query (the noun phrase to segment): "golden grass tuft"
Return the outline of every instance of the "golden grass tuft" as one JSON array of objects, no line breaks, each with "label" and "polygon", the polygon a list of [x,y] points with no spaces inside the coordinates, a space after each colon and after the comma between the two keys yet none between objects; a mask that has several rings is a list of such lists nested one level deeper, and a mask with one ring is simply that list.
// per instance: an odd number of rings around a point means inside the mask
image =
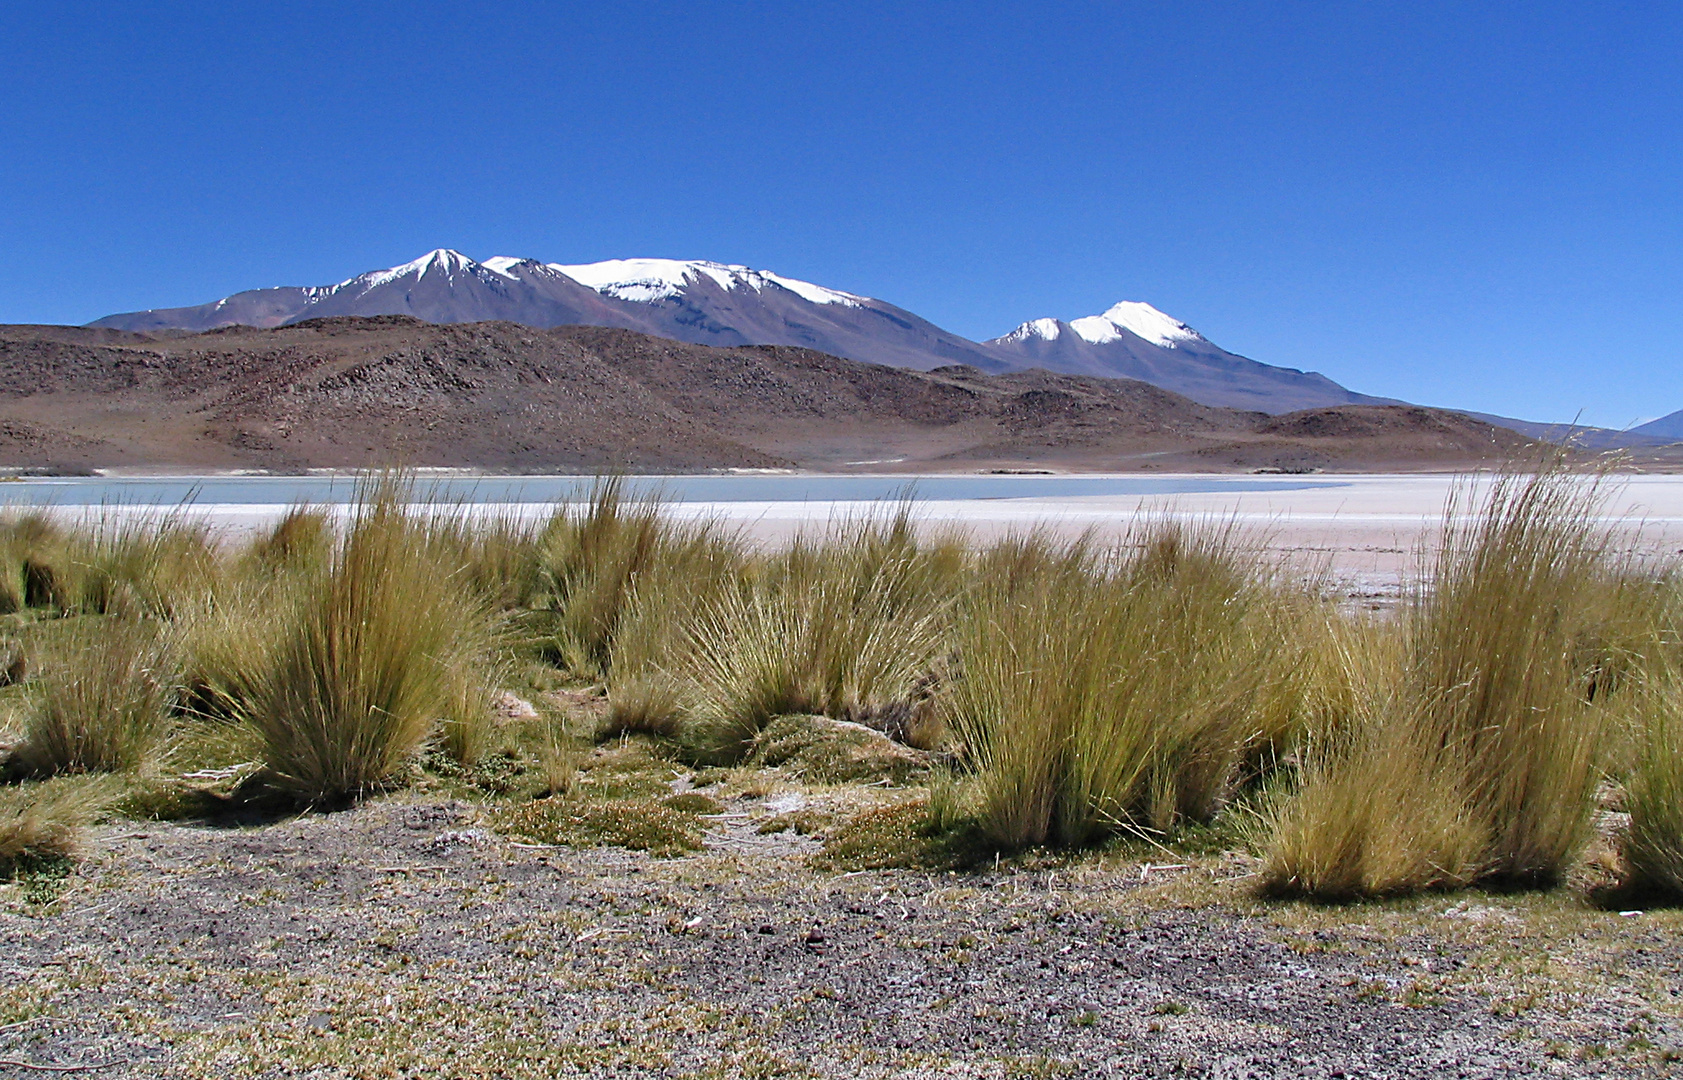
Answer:
[{"label": "golden grass tuft", "polygon": [[580,677],[600,678],[608,671],[615,635],[640,577],[657,562],[671,531],[656,499],[632,500],[625,495],[623,478],[613,477],[598,483],[583,510],[561,509],[546,523],[537,540],[537,574],[543,602],[554,614],[556,624],[549,648],[562,669]]},{"label": "golden grass tuft", "polygon": [[842,523],[824,542],[798,541],[787,550],[748,568],[739,587],[725,589],[695,616],[667,670],[676,682],[679,737],[698,760],[719,763],[741,761],[757,735],[774,717],[791,714],[819,714],[890,729],[904,729],[940,677],[953,604],[963,587],[964,551],[955,541],[919,542],[907,506],[885,519]]},{"label": "golden grass tuft", "polygon": [[1683,675],[1673,669],[1658,676],[1646,697],[1643,720],[1637,738],[1636,752],[1625,791],[1624,807],[1630,814],[1630,825],[1619,841],[1626,872],[1625,888],[1634,893],[1658,894],[1674,901],[1683,898]]},{"label": "golden grass tuft", "polygon": [[1555,880],[1587,838],[1602,741],[1626,698],[1596,680],[1605,655],[1604,599],[1615,586],[1616,569],[1607,553],[1608,537],[1594,525],[1601,492],[1595,479],[1572,476],[1556,465],[1527,474],[1514,472],[1496,478],[1477,515],[1459,522],[1452,511],[1428,590],[1416,597],[1404,618],[1405,654],[1397,679],[1363,703],[1359,721],[1344,738],[1326,738],[1305,766],[1302,793],[1282,810],[1263,877],[1271,892],[1339,899],[1466,885],[1480,880],[1537,885]]},{"label": "golden grass tuft", "polygon": [[[273,784],[303,799],[332,802],[396,782],[441,723],[469,724],[482,702],[492,634],[488,613],[462,580],[460,569],[439,559],[421,518],[406,508],[407,484],[387,477],[365,490],[327,568],[305,580],[279,614],[286,621],[269,663],[257,674],[244,715],[263,736],[266,762]],[[465,749],[466,736],[454,735]]]},{"label": "golden grass tuft", "polygon": [[1205,820],[1216,811],[1235,783],[1250,746],[1286,738],[1299,704],[1282,696],[1298,653],[1287,645],[1308,601],[1267,581],[1258,562],[1223,523],[1146,523],[1126,548],[1103,556],[1084,543],[1061,548],[1040,537],[1013,538],[987,553],[959,632],[958,675],[944,699],[947,721],[964,748],[972,771],[970,801],[982,830],[1001,847],[1085,844],[1115,832],[1167,831],[1183,820]]},{"label": "golden grass tuft", "polygon": [[71,621],[53,643],[41,662],[42,671],[29,685],[22,737],[15,757],[27,772],[39,776],[84,772],[118,772],[138,769],[154,761],[168,736],[177,684],[174,644],[168,629],[148,620],[84,619]]},{"label": "golden grass tuft", "polygon": [[121,784],[111,777],[56,777],[45,781],[0,787],[0,875],[10,875],[19,862],[33,858],[73,857],[79,850],[82,831],[115,801],[121,793]]}]

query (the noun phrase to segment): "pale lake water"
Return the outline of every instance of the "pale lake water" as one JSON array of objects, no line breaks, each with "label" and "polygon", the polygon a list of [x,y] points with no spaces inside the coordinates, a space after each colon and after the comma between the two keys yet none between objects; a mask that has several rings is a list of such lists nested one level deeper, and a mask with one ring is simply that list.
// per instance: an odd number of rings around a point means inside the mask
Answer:
[{"label": "pale lake water", "polygon": [[[851,503],[901,499],[909,495],[922,502],[1121,496],[1167,496],[1198,493],[1299,490],[1337,486],[1343,481],[1322,478],[1290,477],[1057,475],[854,475],[753,474],[625,477],[626,492],[684,503]],[[345,476],[262,477],[232,476],[120,477],[33,478],[0,484],[0,502],[14,505],[93,506],[176,506],[189,502],[204,506],[236,506],[347,503],[354,497],[359,481]],[[423,476],[416,481],[416,490],[439,502],[477,504],[538,504],[586,499],[599,479],[587,476]]]}]

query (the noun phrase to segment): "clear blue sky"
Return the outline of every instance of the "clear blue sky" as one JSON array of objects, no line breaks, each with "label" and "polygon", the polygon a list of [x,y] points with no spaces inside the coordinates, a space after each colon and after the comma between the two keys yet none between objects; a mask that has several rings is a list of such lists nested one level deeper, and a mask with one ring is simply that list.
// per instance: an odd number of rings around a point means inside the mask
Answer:
[{"label": "clear blue sky", "polygon": [[1619,425],[1683,407],[1683,5],[1668,3],[1023,3],[507,3],[9,4],[0,7],[0,322],[82,322],[119,310],[203,302],[249,286],[330,283],[440,247],[568,262],[647,255],[739,262],[886,299],[969,337],[992,337],[1031,317],[1090,315],[1123,298],[1149,301],[1226,347],[1267,362],[1319,370],[1360,391],[1528,417]]}]

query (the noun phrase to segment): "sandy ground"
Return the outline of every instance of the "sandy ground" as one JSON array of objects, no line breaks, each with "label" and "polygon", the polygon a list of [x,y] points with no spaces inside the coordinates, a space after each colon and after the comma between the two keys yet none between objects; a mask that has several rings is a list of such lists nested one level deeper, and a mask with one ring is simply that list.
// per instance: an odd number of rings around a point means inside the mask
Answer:
[{"label": "sandy ground", "polygon": [[407,794],[338,813],[232,828],[129,822],[106,828],[67,891],[45,908],[0,893],[0,1075],[41,1075],[40,1067],[85,1068],[102,1077],[1143,1077],[1443,1077],[1668,1075],[1681,1057],[1679,914],[1602,912],[1569,891],[1511,897],[1469,893],[1342,909],[1263,903],[1250,895],[1246,864],[1231,857],[1114,856],[958,873],[905,870],[842,871],[811,862],[815,841],[751,828],[768,811],[731,804],[742,826],[715,830],[706,850],[669,860],[615,848],[581,849],[523,845],[489,831],[474,805]]}]

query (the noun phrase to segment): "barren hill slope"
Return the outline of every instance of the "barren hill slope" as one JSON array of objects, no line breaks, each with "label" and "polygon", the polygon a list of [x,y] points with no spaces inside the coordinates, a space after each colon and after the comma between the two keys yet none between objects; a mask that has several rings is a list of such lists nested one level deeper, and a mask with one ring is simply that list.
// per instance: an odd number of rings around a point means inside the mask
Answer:
[{"label": "barren hill slope", "polygon": [[1437,410],[1345,405],[1278,417],[1205,406],[1142,382],[1038,371],[991,376],[968,366],[913,372],[780,345],[714,349],[618,329],[567,327],[545,330],[498,322],[435,325],[400,316],[316,320],[273,329],[229,327],[194,335],[33,326],[0,327],[0,465],[71,468],[114,466],[293,469],[390,463],[536,471],[618,468],[656,471],[727,467],[918,469],[1043,466],[1083,469],[1311,467],[1454,467],[1503,456],[1524,443],[1519,435]]}]

